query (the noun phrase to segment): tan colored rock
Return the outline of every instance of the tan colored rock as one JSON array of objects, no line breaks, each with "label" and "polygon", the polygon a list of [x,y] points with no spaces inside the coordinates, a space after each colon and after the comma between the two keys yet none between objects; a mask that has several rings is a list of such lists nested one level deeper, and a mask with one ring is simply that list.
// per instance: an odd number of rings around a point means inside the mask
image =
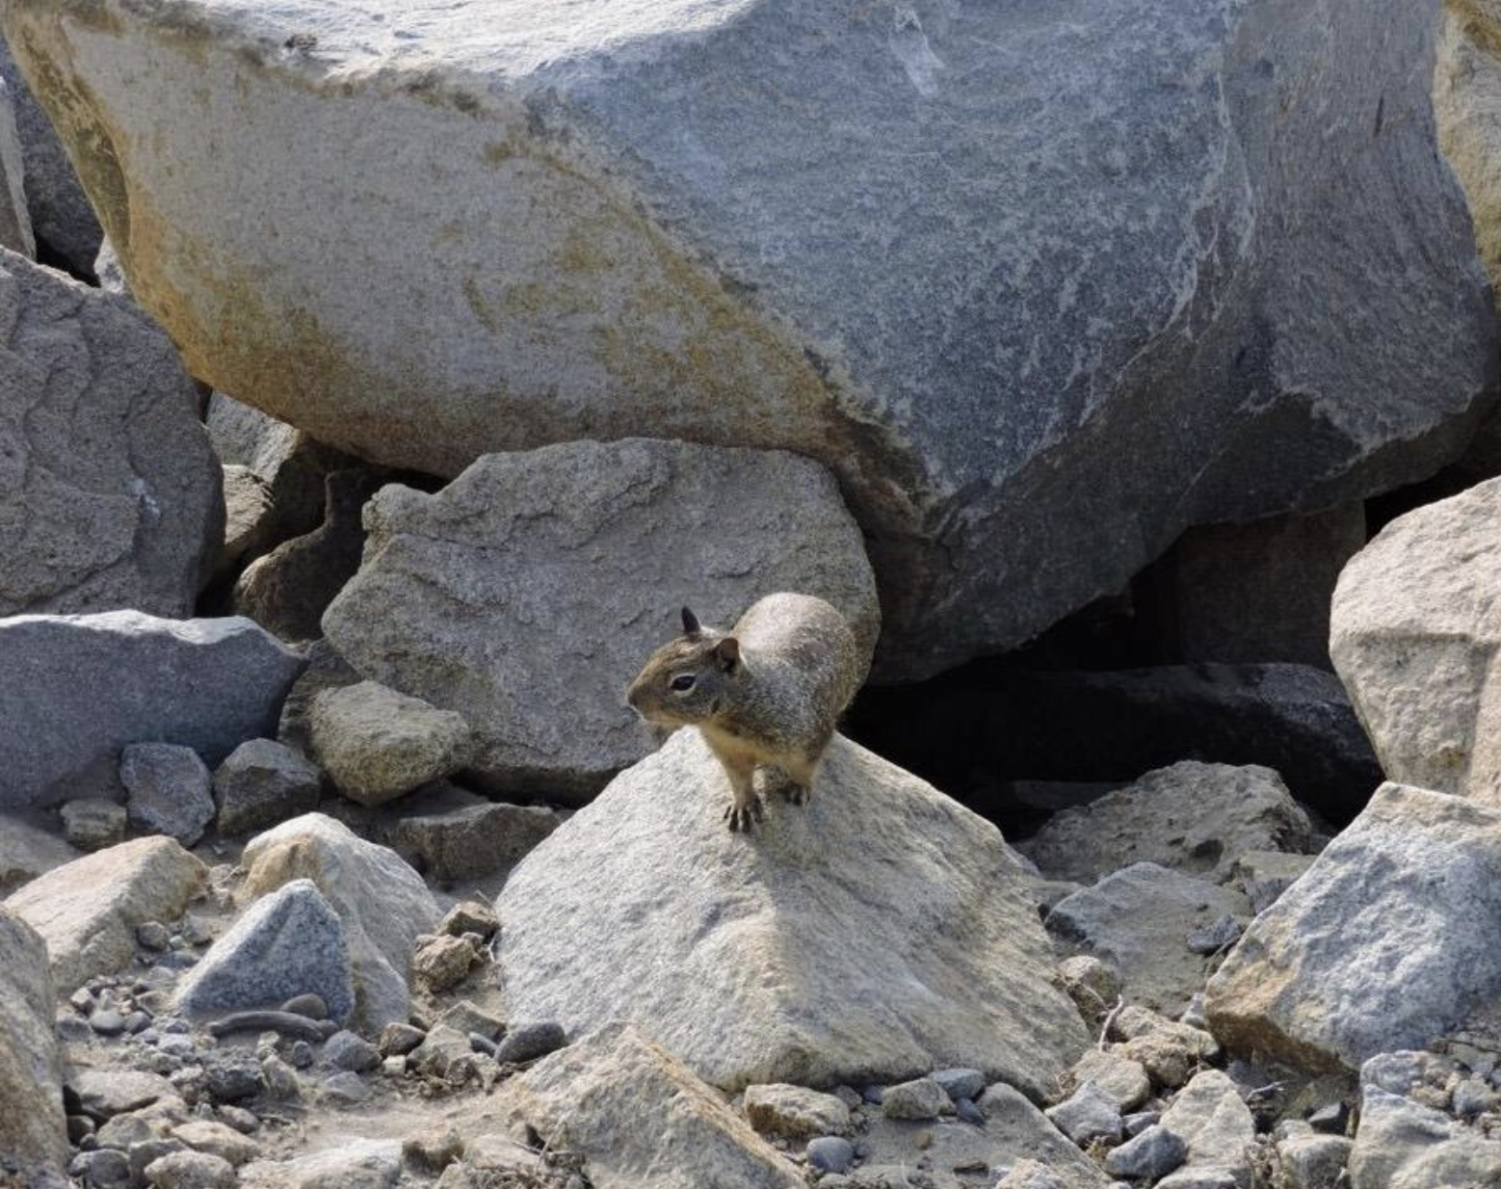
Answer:
[{"label": "tan colored rock", "polygon": [[1477,246],[1494,285],[1501,289],[1501,12],[1492,0],[1446,0],[1433,83],[1434,108],[1440,147],[1463,187],[1473,221]]},{"label": "tan colored rock", "polygon": [[60,993],[67,994],[95,976],[123,969],[136,953],[135,927],[147,921],[166,921],[178,918],[206,881],[207,868],[171,838],[155,836],[128,841],[59,867],[25,885],[4,902],[46,940],[54,980]]},{"label": "tan colored rock", "polygon": [[744,1105],[747,1118],[756,1131],[789,1139],[808,1139],[823,1135],[847,1135],[851,1129],[850,1110],[842,1100],[832,1095],[789,1084],[762,1084],[746,1087]]},{"label": "tan colored rock", "polygon": [[0,814],[0,898],[47,871],[79,857],[81,853],[50,831],[41,829],[18,818]]},{"label": "tan colored rock", "polygon": [[1501,807],[1501,569],[1501,479],[1492,479],[1450,499],[1426,505],[1393,521],[1345,568],[1336,591],[1332,611],[1331,653],[1355,710],[1372,741],[1388,780],[1473,798]]},{"label": "tan colored rock", "polygon": [[0,905],[0,1153],[24,1161],[53,1166],[66,1166],[70,1153],[62,1096],[62,1071],[53,1022],[56,1009],[53,979],[49,968],[47,949],[42,937],[12,908]]},{"label": "tan colored rock", "polygon": [[471,751],[471,730],[462,716],[368,680],[357,684],[323,691],[313,698],[309,718],[312,755],[346,797],[366,805],[379,805],[458,770]]},{"label": "tan colored rock", "polygon": [[1108,1095],[1123,1113],[1134,1110],[1147,1100],[1151,1092],[1151,1081],[1145,1066],[1141,1062],[1123,1055],[1120,1051],[1092,1048],[1086,1051],[1070,1072],[1075,1086],[1091,1081]]},{"label": "tan colored rock", "polygon": [[1311,868],[1250,926],[1206,988],[1205,1011],[1216,1037],[1230,1049],[1262,1053],[1313,1069],[1353,1068],[1376,1053],[1423,1047],[1469,1019],[1476,1010],[1501,1005],[1501,952],[1489,940],[1501,926],[1501,810],[1454,796],[1388,783],[1379,788],[1366,810],[1322,852]]},{"label": "tan colored rock", "polygon": [[681,1061],[632,1024],[612,1024],[553,1054],[524,1074],[504,1082],[496,1094],[497,1105],[517,1123],[534,1128],[550,1148],[584,1155],[595,1189],[705,1189],[711,1185],[746,1189],[802,1189],[804,1182],[797,1168],[757,1134]]},{"label": "tan colored rock", "polygon": [[764,1081],[830,1086],[855,1077],[895,1082],[947,1067],[970,1066],[1044,1096],[1085,1047],[1086,1031],[1070,999],[1050,982],[1055,962],[1019,862],[993,826],[897,767],[837,735],[823,759],[808,806],[775,801],[751,836],[731,833],[722,818],[729,794],[723,770],[695,729],[687,729],[626,773],[528,855],[512,873],[497,903],[506,1008],[512,1018],[558,1021],[571,1036],[623,1017],[647,1022],[657,1038],[704,1078],[729,1090]]}]

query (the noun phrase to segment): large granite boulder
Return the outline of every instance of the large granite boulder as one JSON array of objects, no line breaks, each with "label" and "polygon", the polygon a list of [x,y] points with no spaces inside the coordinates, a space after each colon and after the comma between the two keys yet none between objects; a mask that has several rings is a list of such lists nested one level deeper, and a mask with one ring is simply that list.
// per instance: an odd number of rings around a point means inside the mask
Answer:
[{"label": "large granite boulder", "polygon": [[799,451],[829,464],[871,540],[891,629],[883,644],[889,670],[918,675],[1023,639],[1125,580],[1190,525],[1332,506],[1428,474],[1461,451],[1488,403],[1497,335],[1462,193],[1437,152],[1429,93],[1440,0],[1119,1],[1084,7],[804,4],[790,0],[517,6],[502,0],[453,7],[301,0],[269,7],[218,0],[7,0],[2,23],[23,70],[68,143],[137,298],[167,326],[196,376],[368,458],[452,476],[484,452],[639,433]]},{"label": "large granite boulder", "polygon": [[212,766],[245,740],[274,734],[284,697],[301,670],[302,659],[247,619],[169,620],[123,611],[81,616],[18,616],[0,621],[0,723],[0,807],[45,806],[103,790],[118,791],[118,759],[123,748],[139,741],[163,741],[190,747]]},{"label": "large granite boulder", "polygon": [[1421,507],[1389,524],[1343,571],[1332,606],[1331,653],[1389,780],[1443,792],[1469,796],[1501,809],[1501,479],[1494,479],[1447,500]]},{"label": "large granite boulder", "polygon": [[1229,1048],[1267,1054],[1310,1068],[1356,1067],[1375,1054],[1401,1048],[1421,1048],[1483,1010],[1493,1011],[1501,1000],[1501,952],[1491,941],[1501,924],[1501,810],[1443,794],[1387,783],[1377,791],[1366,811],[1322,852],[1307,872],[1254,921],[1207,986],[1205,1008],[1214,1035]]},{"label": "large granite boulder", "polygon": [[0,904],[0,1151],[15,1159],[56,1168],[67,1164],[70,1148],[65,1122],[62,1089],[62,1072],[54,1024],[56,1005],[46,943],[14,910]]},{"label": "large granite boulder", "polygon": [[30,882],[6,899],[4,904],[40,934],[46,943],[53,978],[60,993],[68,994],[95,976],[116,972],[127,965],[136,954],[136,927],[146,922],[176,920],[207,881],[207,867],[171,838],[152,836],[125,842],[58,867]]},{"label": "large granite boulder", "polygon": [[572,1034],[615,1019],[634,1019],[702,1076],[726,1088],[781,1080],[822,1087],[857,1078],[898,1081],[940,1068],[970,1065],[1043,1098],[1086,1043],[1082,1021],[1066,996],[1050,984],[1054,959],[1019,862],[994,827],[908,774],[838,736],[826,755],[807,808],[776,801],[752,835],[730,833],[721,817],[730,795],[724,773],[696,730],[678,731],[660,751],[626,772],[529,854],[513,872],[497,903],[506,1008],[512,1019],[557,1020]]},{"label": "large granite boulder", "polygon": [[624,688],[654,649],[681,631],[678,608],[689,604],[705,624],[728,627],[758,597],[783,589],[818,595],[842,610],[868,656],[880,627],[876,591],[859,530],[823,467],[788,453],[722,449],[636,438],[613,444],[579,442],[523,453],[484,457],[436,496],[393,485],[383,489],[365,509],[369,534],[364,565],[323,617],[327,638],[365,676],[462,715],[475,730],[472,770],[495,790],[576,799],[589,795],[647,751],[648,736],[624,701]]},{"label": "large granite boulder", "polygon": [[0,615],[34,612],[77,613],[129,608],[164,616],[190,615],[201,584],[216,556],[224,521],[221,473],[195,409],[193,388],[165,334],[134,305],[0,249],[0,563]]}]

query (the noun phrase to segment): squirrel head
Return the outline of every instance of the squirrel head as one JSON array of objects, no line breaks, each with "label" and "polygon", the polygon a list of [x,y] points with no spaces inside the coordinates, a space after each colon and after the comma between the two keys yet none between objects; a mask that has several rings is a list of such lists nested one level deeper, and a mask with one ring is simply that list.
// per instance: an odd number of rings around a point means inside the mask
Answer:
[{"label": "squirrel head", "polygon": [[741,673],[740,644],[735,637],[703,627],[687,607],[682,608],[683,634],[655,651],[627,690],[626,701],[644,720],[658,727],[672,728],[713,720],[721,711]]}]

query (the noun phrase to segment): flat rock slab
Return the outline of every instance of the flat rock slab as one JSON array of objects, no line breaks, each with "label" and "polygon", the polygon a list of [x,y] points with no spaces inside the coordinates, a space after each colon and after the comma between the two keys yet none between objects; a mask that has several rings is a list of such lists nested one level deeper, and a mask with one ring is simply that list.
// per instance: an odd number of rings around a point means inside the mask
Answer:
[{"label": "flat rock slab", "polygon": [[178,918],[206,881],[207,867],[172,839],[156,836],[125,842],[59,867],[23,886],[3,903],[40,934],[47,945],[54,980],[60,994],[68,994],[95,976],[115,972],[128,964],[136,952],[135,927],[147,921],[168,921]]},{"label": "flat rock slab", "polygon": [[1090,883],[1134,862],[1148,862],[1222,882],[1229,878],[1236,858],[1250,851],[1300,850],[1311,844],[1312,827],[1306,814],[1294,800],[1276,772],[1257,766],[1237,767],[1188,761],[1147,774],[1134,784],[1085,806],[1064,810],[1019,847],[1049,878]]},{"label": "flat rock slab", "polygon": [[283,699],[304,665],[300,657],[246,619],[168,620],[128,611],[82,616],[19,616],[0,620],[0,672],[9,675],[0,692],[0,807],[48,806],[92,792],[118,790],[118,755],[126,745],[145,741],[162,741],[190,747],[212,766],[245,740],[274,733]]},{"label": "flat rock slab", "polygon": [[1115,872],[1098,883],[1059,902],[1047,916],[1047,930],[1112,965],[1123,978],[1128,1002],[1145,1004],[1174,1018],[1183,1011],[1194,993],[1202,989],[1208,958],[1189,949],[1186,937],[1193,931],[1205,929],[1224,917],[1249,918],[1249,903],[1239,891],[1223,887],[1145,861]]},{"label": "flat rock slab", "polygon": [[228,0],[12,0],[3,23],[19,62],[70,148],[136,295],[180,343],[192,372],[328,441],[380,461],[452,476],[483,452],[638,434],[805,452],[834,468],[878,555],[892,627],[884,644],[892,666],[914,676],[1020,641],[1125,580],[1190,526],[1344,503],[1431,473],[1461,451],[1489,400],[1497,335],[1462,193],[1435,149],[1430,93],[1440,0],[1123,1],[1079,8],[812,5],[785,0],[648,4],[302,0],[267,7]]},{"label": "flat rock slab", "polygon": [[1331,650],[1334,662],[1390,781],[1467,796],[1501,808],[1501,478],[1478,485],[1453,498],[1422,507],[1392,522],[1348,564],[1341,576],[1332,607]]},{"label": "flat rock slab", "polygon": [[54,1025],[56,1000],[45,941],[14,909],[0,905],[0,1152],[23,1160],[63,1167],[71,1155],[62,1096],[62,1070]]},{"label": "flat rock slab", "polygon": [[1425,1046],[1501,996],[1501,952],[1490,942],[1501,923],[1501,811],[1451,796],[1388,783],[1378,790],[1365,812],[1323,851],[1310,869],[1255,920],[1207,987],[1205,1010],[1215,1036],[1229,1048],[1262,1052],[1311,1068],[1355,1067],[1380,1052]]},{"label": "flat rock slab", "polygon": [[679,607],[689,605],[706,625],[729,626],[758,598],[783,589],[824,597],[846,616],[868,658],[880,627],[876,589],[859,530],[825,468],[787,453],[722,449],[638,439],[611,444],[581,442],[525,453],[484,457],[436,496],[394,486],[382,490],[366,508],[366,562],[323,617],[328,640],[362,675],[463,715],[477,734],[472,768],[497,791],[582,799],[646,753],[649,738],[624,702],[624,688],[654,649],[680,632]]},{"label": "flat rock slab", "polygon": [[224,520],[221,472],[197,413],[193,386],[163,331],[130,301],[89,287],[0,249],[0,585],[0,614],[93,612],[129,608],[164,616],[188,616],[219,546]]},{"label": "flat rock slab", "polygon": [[633,1025],[615,1023],[550,1056],[524,1074],[506,1082],[496,1096],[499,1109],[538,1133],[549,1148],[584,1155],[591,1183],[598,1189],[702,1189],[709,1185],[748,1189],[801,1189],[805,1182],[799,1169],[761,1137],[680,1060]]},{"label": "flat rock slab", "polygon": [[1066,996],[1051,985],[1053,958],[1018,861],[993,827],[914,777],[838,736],[830,746],[807,808],[775,801],[753,835],[732,834],[721,819],[730,794],[724,773],[695,729],[676,732],[663,749],[623,774],[518,864],[498,901],[505,1003],[511,1017],[558,1020],[572,1035],[613,1019],[635,1019],[709,1081],[728,1089],[765,1081],[821,1086],[899,1081],[945,1067],[973,1066],[1042,1098],[1086,1042],[1082,1021]]}]

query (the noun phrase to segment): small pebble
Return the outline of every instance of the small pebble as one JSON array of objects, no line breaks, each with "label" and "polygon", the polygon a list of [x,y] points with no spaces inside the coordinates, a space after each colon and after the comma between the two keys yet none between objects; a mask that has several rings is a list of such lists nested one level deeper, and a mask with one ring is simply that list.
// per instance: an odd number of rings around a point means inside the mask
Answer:
[{"label": "small pebble", "polygon": [[519,1064],[545,1056],[567,1044],[565,1033],[561,1025],[554,1022],[540,1022],[515,1026],[509,1029],[498,1045],[494,1054],[496,1060],[501,1063]]},{"label": "small pebble", "polygon": [[260,1127],[260,1119],[255,1113],[245,1108],[229,1105],[223,1105],[218,1108],[217,1114],[219,1119],[229,1126],[242,1133],[247,1135],[256,1133]]},{"label": "small pebble", "polygon": [[103,1036],[116,1036],[125,1031],[125,1020],[120,1014],[112,1009],[95,1010],[88,1020],[94,1032]]},{"label": "small pebble", "polygon": [[825,1136],[813,1139],[807,1144],[806,1152],[808,1163],[814,1168],[820,1171],[837,1174],[845,1172],[852,1164],[855,1157],[854,1148],[850,1142],[842,1137]]},{"label": "small pebble", "polygon": [[68,1172],[89,1189],[129,1189],[133,1178],[127,1154],[114,1149],[102,1148],[93,1151],[81,1152],[69,1164]]},{"label": "small pebble", "polygon": [[881,1105],[884,1093],[884,1087],[877,1085],[868,1085],[862,1089],[862,1095],[865,1102],[872,1105]]},{"label": "small pebble", "polygon": [[290,1051],[291,1064],[297,1069],[306,1069],[314,1063],[315,1053],[311,1044],[305,1040],[297,1040],[292,1045]]},{"label": "small pebble", "polygon": [[345,1071],[329,1076],[322,1084],[323,1095],[337,1104],[352,1105],[363,1102],[371,1096],[372,1091],[356,1073]]},{"label": "small pebble", "polygon": [[956,1115],[963,1122],[982,1127],[986,1124],[986,1118],[973,1100],[966,1098],[960,1098],[956,1104]]},{"label": "small pebble", "polygon": [[97,1005],[93,994],[86,988],[78,988],[69,997],[69,1003],[76,1010],[85,1014],[91,1013]]},{"label": "small pebble", "polygon": [[255,1096],[260,1091],[260,1072],[253,1060],[221,1057],[210,1064],[205,1070],[205,1085],[210,1095],[219,1102],[235,1102]]},{"label": "small pebble", "polygon": [[1326,1134],[1345,1135],[1350,1117],[1350,1108],[1343,1102],[1334,1102],[1318,1108],[1307,1116],[1307,1121],[1314,1130]]},{"label": "small pebble", "polygon": [[1187,1155],[1186,1144],[1180,1136],[1160,1126],[1153,1125],[1119,1147],[1110,1151],[1106,1159],[1106,1170],[1113,1175],[1139,1179],[1155,1180],[1165,1176],[1182,1165]]},{"label": "small pebble", "polygon": [[158,921],[148,921],[137,926],[135,931],[136,941],[143,949],[158,953],[168,949],[170,942],[170,936],[165,926]]},{"label": "small pebble", "polygon": [[468,1037],[471,1047],[475,1051],[492,1057],[496,1056],[498,1048],[495,1042],[478,1032],[469,1032]]},{"label": "small pebble", "polygon": [[942,1087],[952,1100],[956,1102],[962,1098],[977,1099],[984,1090],[988,1081],[980,1070],[959,1068],[934,1071],[929,1076]]},{"label": "small pebble", "polygon": [[377,1041],[377,1047],[383,1056],[403,1055],[412,1051],[422,1044],[427,1035],[425,1031],[410,1024],[393,1022],[383,1028]]},{"label": "small pebble", "polygon": [[139,1035],[149,1028],[152,1018],[147,1012],[137,1010],[130,1013],[124,1021],[125,1030],[134,1035]]},{"label": "small pebble", "polygon": [[949,1098],[940,1085],[930,1078],[921,1078],[886,1088],[881,1102],[882,1112],[889,1119],[918,1121],[935,1119],[949,1103]]},{"label": "small pebble", "polygon": [[159,1030],[165,1033],[184,1034],[191,1033],[192,1029],[191,1024],[186,1020],[180,1017],[167,1016],[156,1019],[156,1025]]},{"label": "small pebble", "polygon": [[405,1077],[407,1058],[401,1055],[393,1055],[383,1059],[381,1068],[383,1075],[391,1077]]},{"label": "small pebble", "polygon": [[66,1015],[57,1017],[55,1030],[59,1040],[71,1043],[80,1043],[88,1041],[94,1035],[87,1019],[76,1015]]},{"label": "small pebble", "polygon": [[332,1064],[342,1069],[357,1072],[366,1072],[374,1069],[380,1064],[381,1056],[376,1047],[353,1032],[344,1029],[330,1037],[324,1046],[323,1056]]}]

